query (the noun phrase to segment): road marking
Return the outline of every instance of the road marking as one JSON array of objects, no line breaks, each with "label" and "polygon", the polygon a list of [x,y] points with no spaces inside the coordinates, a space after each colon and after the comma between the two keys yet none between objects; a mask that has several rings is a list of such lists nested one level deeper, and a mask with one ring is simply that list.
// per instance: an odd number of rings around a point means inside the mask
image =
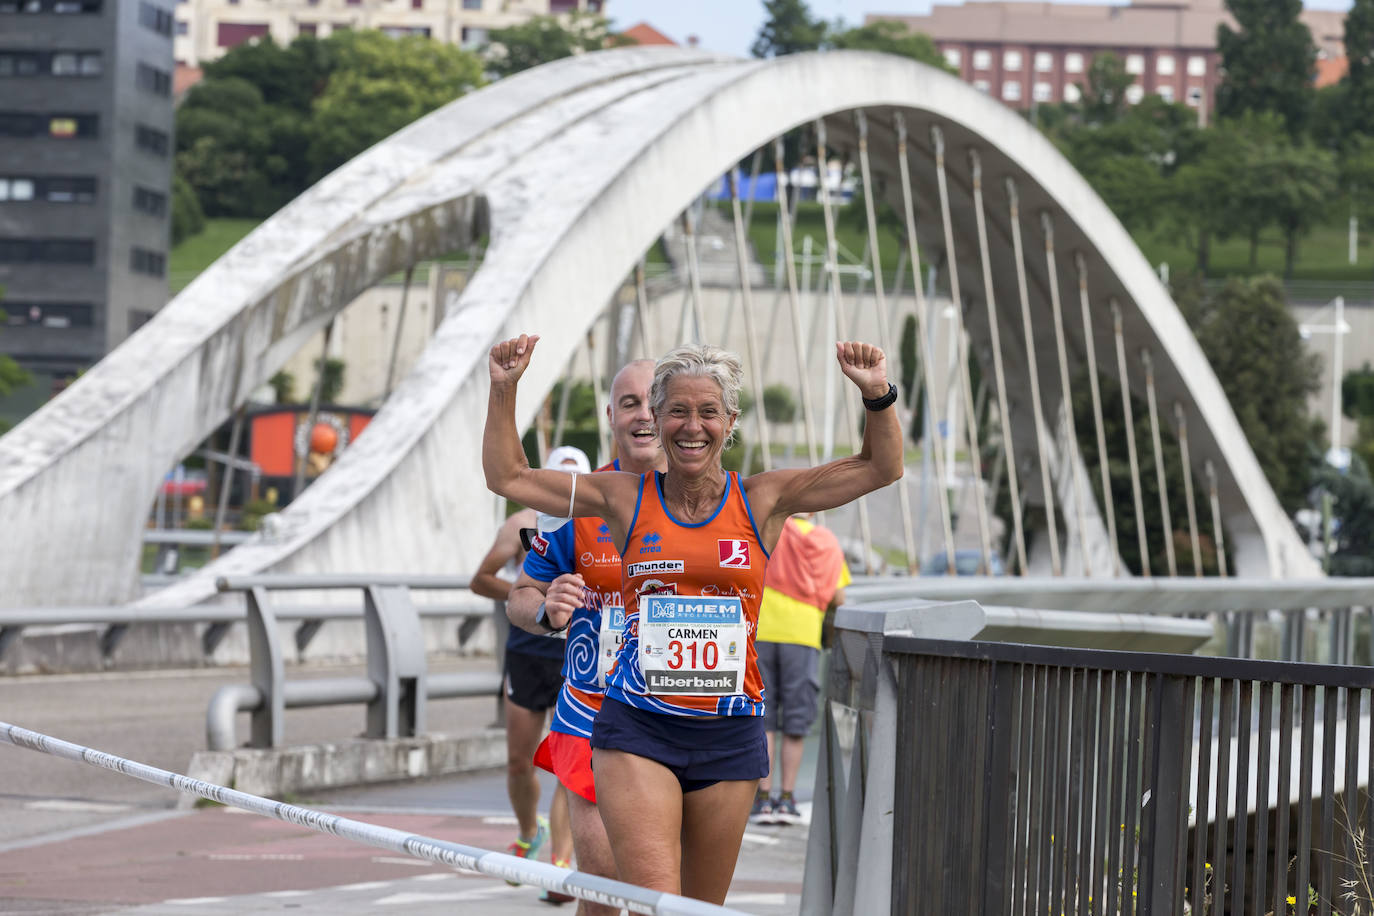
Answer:
[{"label": "road marking", "polygon": [[283,891],[267,892],[261,896],[275,898],[286,898],[306,896],[315,892],[304,890],[281,890]]},{"label": "road marking", "polygon": [[482,818],[483,825],[499,825],[503,826],[518,825],[518,820],[512,816],[487,816]]},{"label": "road marking", "polygon": [[781,842],[779,838],[756,833],[746,832],[743,837],[744,841],[762,845],[776,845]]},{"label": "road marking", "polygon": [[24,807],[29,810],[39,810],[69,812],[120,812],[130,810],[131,806],[127,804],[117,803],[63,799],[45,799],[26,803]]},{"label": "road marking", "polygon": [[501,895],[520,892],[520,888],[501,887],[485,887],[445,893],[401,892],[374,900],[375,904],[392,906],[461,901],[477,901]]},{"label": "road marking", "polygon": [[303,861],[306,857],[302,854],[271,854],[265,853],[257,854],[212,853],[207,857],[211,860],[234,861],[268,860],[277,861]]},{"label": "road marking", "polygon": [[451,872],[437,872],[434,873],[416,876],[409,880],[418,881],[428,881],[443,880],[451,878],[456,876]]},{"label": "road marking", "polygon": [[398,857],[375,856],[370,858],[374,863],[385,864],[400,865],[425,868],[432,868],[436,867],[436,863],[414,858]]},{"label": "road marking", "polygon": [[163,901],[163,905],[196,905],[226,902],[230,898],[224,897],[198,897],[196,898],[186,898],[172,899]]},{"label": "road marking", "polygon": [[729,894],[725,902],[729,906],[749,905],[768,906],[784,906],[788,903],[787,894],[779,892],[756,892],[748,893]]},{"label": "road marking", "polygon": [[343,891],[351,891],[374,890],[389,887],[391,882],[375,881],[338,886],[332,890]]}]

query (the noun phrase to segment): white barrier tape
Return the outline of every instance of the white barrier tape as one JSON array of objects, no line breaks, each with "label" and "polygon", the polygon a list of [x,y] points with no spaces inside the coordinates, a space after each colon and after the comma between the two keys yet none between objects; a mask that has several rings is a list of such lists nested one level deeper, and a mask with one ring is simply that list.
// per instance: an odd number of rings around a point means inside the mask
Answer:
[{"label": "white barrier tape", "polygon": [[163,770],[6,723],[0,721],[0,742],[95,766],[327,834],[449,866],[572,895],[582,899],[653,916],[746,916],[739,911],[681,896],[654,891],[610,879],[505,854],[413,834],[267,799]]}]

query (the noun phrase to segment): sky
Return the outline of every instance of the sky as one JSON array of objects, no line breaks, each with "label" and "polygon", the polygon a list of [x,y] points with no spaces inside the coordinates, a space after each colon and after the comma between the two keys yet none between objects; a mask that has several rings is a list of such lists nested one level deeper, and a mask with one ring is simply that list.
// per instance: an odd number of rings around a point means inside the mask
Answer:
[{"label": "sky", "polygon": [[[644,20],[680,44],[685,44],[689,35],[698,35],[703,49],[738,56],[746,56],[763,20],[762,0],[606,0],[605,8],[615,28],[623,29]],[[851,25],[861,24],[865,13],[925,14],[930,10],[931,0],[807,0],[813,14],[829,21],[840,19]],[[1352,0],[1306,0],[1306,7],[1322,9],[1347,9]],[[1062,2],[1085,2],[1085,0],[1062,0]],[[1098,4],[1104,0],[1086,0]]]}]

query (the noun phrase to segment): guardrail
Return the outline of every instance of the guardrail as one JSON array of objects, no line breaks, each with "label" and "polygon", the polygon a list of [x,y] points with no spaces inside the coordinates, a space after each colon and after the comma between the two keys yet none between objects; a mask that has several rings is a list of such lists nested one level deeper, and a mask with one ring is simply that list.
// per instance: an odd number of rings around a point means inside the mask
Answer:
[{"label": "guardrail", "polygon": [[1367,907],[1372,871],[1364,843],[1374,832],[1374,804],[1368,803],[1374,748],[1369,716],[1374,672],[1366,668],[959,641],[967,634],[933,632],[908,616],[847,608],[841,610],[825,705],[802,912],[834,914],[904,912],[1134,914],[1307,913],[1310,887],[1317,916]]},{"label": "guardrail", "polygon": [[[221,593],[243,592],[247,601],[246,621],[249,635],[251,684],[222,686],[210,700],[206,722],[207,746],[210,751],[236,748],[235,719],[237,712],[250,712],[250,747],[272,748],[282,744],[285,708],[364,703],[366,707],[365,738],[411,737],[425,733],[428,699],[500,695],[500,650],[496,669],[486,674],[429,674],[419,612],[410,598],[410,589],[466,589],[468,579],[442,576],[393,576],[267,575],[217,579],[216,586]],[[287,682],[278,624],[279,616],[270,599],[268,591],[315,590],[354,589],[362,591],[367,663],[367,676]]]},{"label": "guardrail", "polygon": [[846,591],[847,600],[858,604],[920,597],[935,601],[974,600],[985,606],[1013,605],[1019,608],[1083,612],[1104,612],[1151,617],[1204,617],[1218,622],[1222,638],[1216,654],[1239,658],[1263,658],[1287,661],[1374,665],[1374,639],[1369,638],[1374,592],[1374,579],[1336,578],[1295,580],[1213,578],[1089,579],[998,577],[859,577]]}]

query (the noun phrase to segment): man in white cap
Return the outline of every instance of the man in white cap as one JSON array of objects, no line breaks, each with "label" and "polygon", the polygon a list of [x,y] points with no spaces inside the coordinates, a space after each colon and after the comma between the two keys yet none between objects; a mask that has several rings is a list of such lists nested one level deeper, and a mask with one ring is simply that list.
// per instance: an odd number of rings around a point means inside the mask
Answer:
[{"label": "man in white cap", "polygon": [[[555,706],[563,683],[562,670],[566,640],[554,637],[534,635],[510,625],[506,643],[503,684],[507,751],[507,791],[518,823],[519,835],[507,850],[513,855],[535,859],[546,842],[552,840],[550,861],[566,861],[572,857],[573,847],[566,790],[560,784],[555,791],[548,820],[538,814],[540,787],[532,759],[542,736],[549,711]],[[472,592],[497,601],[506,601],[524,553],[519,531],[542,526],[534,510],[521,509],[506,519],[471,582]],[[573,446],[560,446],[550,451],[544,467],[584,474],[591,470],[586,453]]]}]

